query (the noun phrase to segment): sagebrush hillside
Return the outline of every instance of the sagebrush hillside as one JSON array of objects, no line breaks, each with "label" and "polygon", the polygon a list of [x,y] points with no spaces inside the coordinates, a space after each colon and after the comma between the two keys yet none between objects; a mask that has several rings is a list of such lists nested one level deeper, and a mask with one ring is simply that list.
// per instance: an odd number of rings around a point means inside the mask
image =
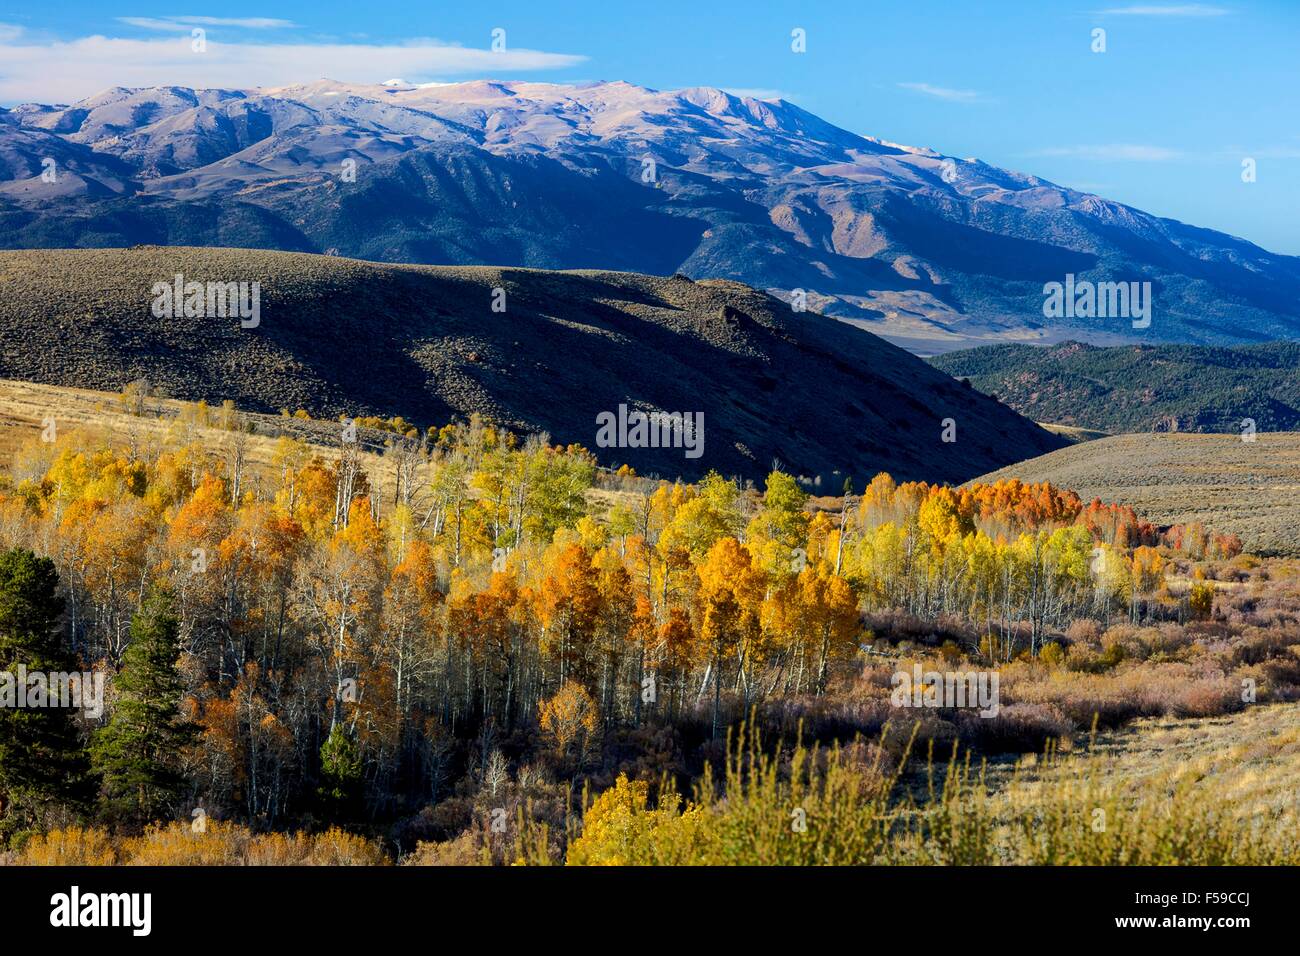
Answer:
[{"label": "sagebrush hillside", "polygon": [[1098,347],[1069,342],[1048,348],[1019,345],[998,345],[951,353],[930,360],[934,366],[958,378],[968,378],[976,389],[997,397],[1016,410],[1036,420],[1111,432],[1153,431],[1241,432],[1244,420],[1252,419],[1259,431],[1300,431],[1300,342],[1279,342],[1227,348],[1179,345]]},{"label": "sagebrush hillside", "polygon": [[[322,256],[230,249],[139,247],[123,250],[62,250],[0,253],[0,377],[109,391],[142,377],[178,399],[232,400],[241,407],[266,412],[304,408],[317,417],[400,414],[422,426],[477,412],[518,432],[549,432],[554,440],[591,447],[605,464],[629,463],[644,474],[699,476],[710,470],[753,478],[764,476],[774,460],[836,492],[849,474],[862,481],[882,470],[907,478],[958,480],[1061,446],[1062,440],[871,334],[810,312],[796,313],[776,299],[736,283],[618,273],[382,265]],[[597,448],[597,415],[620,406],[704,415],[703,455],[687,459],[683,449]],[[260,282],[260,325],[244,329],[237,318],[158,318],[151,312],[153,286],[180,274],[189,282]],[[947,417],[956,425],[956,442],[941,441]],[[496,289],[504,290],[504,313],[492,309]]]},{"label": "sagebrush hillside", "polygon": [[1300,524],[1300,433],[1260,433],[1250,442],[1237,435],[1193,434],[1127,434],[1081,443],[983,475],[978,481],[989,482],[1014,478],[1029,482],[1049,482],[1073,489],[1086,500],[1097,498],[1127,505],[1162,526],[1195,522],[1239,535],[1249,553],[1300,556],[1295,530]]}]

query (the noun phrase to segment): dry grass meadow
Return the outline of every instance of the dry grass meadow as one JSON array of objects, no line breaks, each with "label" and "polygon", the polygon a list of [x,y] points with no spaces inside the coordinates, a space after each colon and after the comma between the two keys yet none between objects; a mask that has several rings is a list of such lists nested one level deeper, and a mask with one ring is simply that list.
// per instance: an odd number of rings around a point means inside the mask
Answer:
[{"label": "dry grass meadow", "polygon": [[[218,449],[236,440],[236,433],[222,425],[223,409],[208,409],[206,425],[195,419],[195,403],[156,397],[146,398],[143,415],[131,412],[119,394],[0,379],[0,471],[9,472],[16,465],[15,456],[30,448],[52,418],[58,432],[87,429],[112,441],[147,448],[176,437],[176,430],[184,430],[207,447]],[[239,411],[238,415],[246,427],[255,431],[237,433],[249,463],[258,469],[271,469],[279,436],[289,435],[311,444],[315,452],[330,461],[338,455],[340,425],[330,422]],[[368,473],[377,476],[382,490],[392,492],[393,474],[379,462],[386,434],[372,429],[358,428],[358,439]]]}]

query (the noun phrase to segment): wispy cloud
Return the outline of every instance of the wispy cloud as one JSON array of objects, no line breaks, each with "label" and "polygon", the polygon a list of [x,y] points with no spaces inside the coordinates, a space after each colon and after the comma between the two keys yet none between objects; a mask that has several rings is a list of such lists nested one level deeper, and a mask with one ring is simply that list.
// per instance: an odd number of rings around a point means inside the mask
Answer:
[{"label": "wispy cloud", "polygon": [[1286,146],[1266,146],[1250,149],[1238,146],[1226,147],[1211,154],[1211,158],[1216,161],[1226,161],[1230,162],[1249,157],[1257,159],[1278,159],[1287,160],[1300,159],[1300,147]]},{"label": "wispy cloud", "polygon": [[188,32],[192,27],[221,26],[248,29],[273,29],[295,27],[294,21],[274,18],[233,18],[198,16],[166,16],[161,18],[149,17],[116,17],[119,22],[145,29],[164,31],[181,31]]},{"label": "wispy cloud", "polygon": [[[1263,160],[1300,160],[1300,146],[1281,145],[1250,148],[1231,146],[1191,151],[1144,144],[1085,144],[1047,147],[1021,154],[1030,157],[1058,157],[1077,158],[1100,162],[1116,162],[1156,163],[1171,162],[1216,165],[1226,163],[1234,164],[1247,157]],[[1075,188],[1084,189],[1084,185],[1076,184]]]},{"label": "wispy cloud", "polygon": [[1226,15],[1231,11],[1226,8],[1202,4],[1184,4],[1180,5],[1135,5],[1105,9],[1098,12],[1103,15],[1120,16],[1181,17],[1210,17]]},{"label": "wispy cloud", "polygon": [[17,39],[23,33],[23,28],[16,25],[5,23],[0,23],[0,43],[7,42]]},{"label": "wispy cloud", "polygon": [[1163,147],[1143,144],[1091,144],[1048,147],[1033,151],[1027,155],[1043,157],[1072,157],[1105,162],[1168,162],[1183,158],[1184,154],[1179,151]]},{"label": "wispy cloud", "polygon": [[205,53],[193,52],[187,29],[185,36],[132,39],[92,36],[66,41],[32,42],[18,33],[0,34],[0,103],[32,101],[51,103],[71,103],[113,86],[142,87],[161,85],[181,85],[199,88],[247,88],[284,86],[328,77],[346,82],[377,83],[388,77],[403,76],[415,83],[449,77],[567,68],[587,61],[585,56],[517,48],[500,52],[458,46],[430,38],[415,38],[403,43],[386,44],[223,42],[208,36]]},{"label": "wispy cloud", "polygon": [[974,102],[982,99],[981,93],[975,91],[949,88],[937,86],[922,82],[902,82],[897,84],[899,87],[921,93],[936,98],[953,102]]}]

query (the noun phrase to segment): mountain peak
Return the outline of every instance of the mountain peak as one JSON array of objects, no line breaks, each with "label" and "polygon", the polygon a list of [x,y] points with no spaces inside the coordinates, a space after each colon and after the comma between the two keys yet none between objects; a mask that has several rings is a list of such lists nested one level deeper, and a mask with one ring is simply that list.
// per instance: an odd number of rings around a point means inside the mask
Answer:
[{"label": "mountain peak", "polygon": [[[1295,335],[1300,329],[1300,261],[1025,174],[845,130],[786,100],[760,99],[706,86],[660,91],[617,80],[572,84],[486,78],[447,84],[357,84],[326,79],[271,90],[111,89],[72,106],[23,106],[0,121],[0,210],[7,244],[74,246],[164,237],[171,242],[230,242],[392,261],[615,268],[741,281],[786,297],[805,296],[816,308],[928,354],[995,340],[1047,343],[1069,337],[1102,343],[1151,339],[1226,342]],[[1150,325],[1138,329],[1127,314],[1053,320],[1044,314],[1044,286],[1068,280],[1149,288],[1156,308]],[[39,178],[47,157],[69,174],[54,196]],[[347,163],[355,178],[339,178]]]}]

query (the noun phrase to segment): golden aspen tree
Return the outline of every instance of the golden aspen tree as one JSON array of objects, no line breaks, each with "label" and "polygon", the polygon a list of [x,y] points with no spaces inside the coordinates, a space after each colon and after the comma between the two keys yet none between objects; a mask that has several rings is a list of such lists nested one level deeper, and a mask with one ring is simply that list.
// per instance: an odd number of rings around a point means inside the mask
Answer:
[{"label": "golden aspen tree", "polygon": [[562,685],[553,696],[541,703],[539,725],[559,757],[564,760],[571,754],[576,754],[578,765],[582,764],[593,737],[599,727],[599,716],[595,703],[584,687],[571,681]]},{"label": "golden aspen tree", "polygon": [[738,662],[739,681],[744,681],[745,653],[758,633],[762,590],[761,573],[752,567],[752,557],[735,537],[723,537],[715,543],[697,569],[700,585],[700,637],[708,660],[701,693],[711,680],[714,688],[713,737],[717,738],[720,728],[723,667],[734,659]]},{"label": "golden aspen tree", "polygon": [[558,681],[562,685],[574,680],[589,688],[593,686],[594,670],[592,658],[592,645],[601,607],[601,597],[589,552],[579,544],[572,544],[558,549],[549,562],[550,567],[541,583],[538,593],[538,608],[544,627],[544,649],[557,664]]}]

